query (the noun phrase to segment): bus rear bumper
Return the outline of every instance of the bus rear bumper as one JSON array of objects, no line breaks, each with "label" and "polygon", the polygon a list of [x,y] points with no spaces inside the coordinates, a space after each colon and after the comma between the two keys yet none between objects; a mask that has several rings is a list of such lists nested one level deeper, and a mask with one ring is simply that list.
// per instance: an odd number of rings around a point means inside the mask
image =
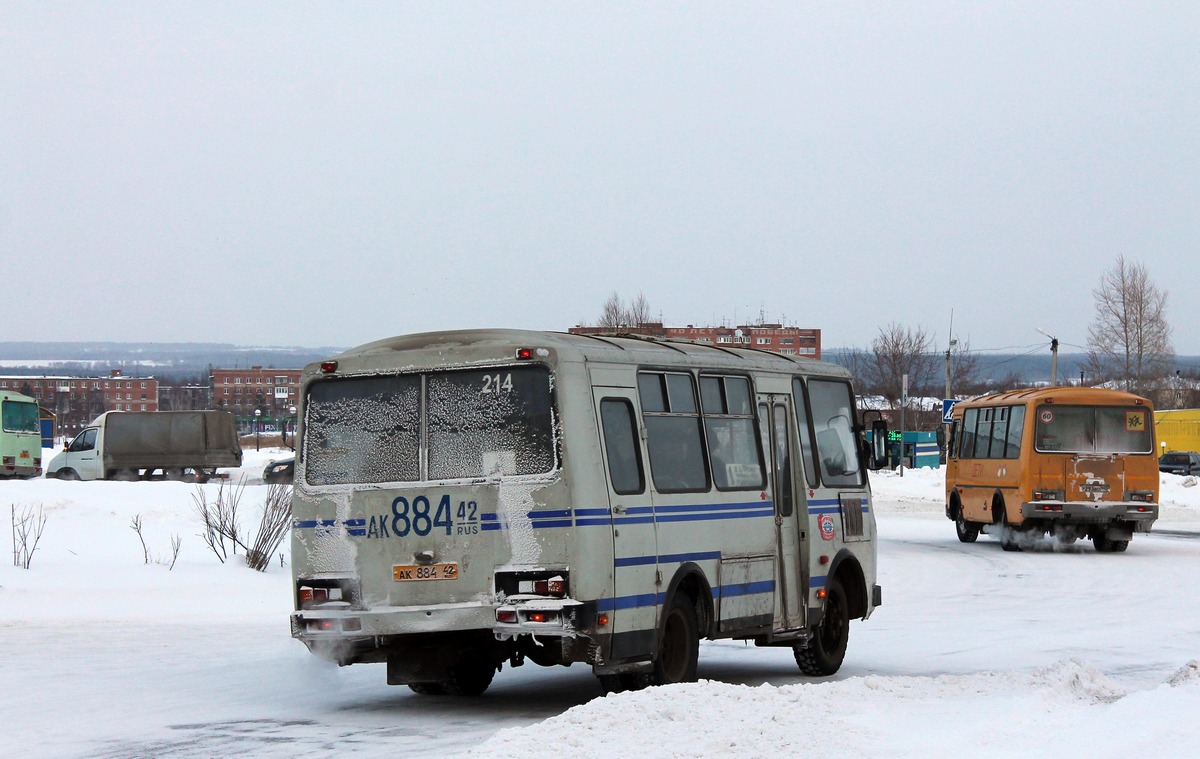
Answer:
[{"label": "bus rear bumper", "polygon": [[1159,504],[1136,501],[1110,501],[1092,502],[1070,501],[1036,501],[1023,503],[1021,509],[1023,520],[1059,523],[1088,524],[1098,524],[1118,521],[1130,523],[1136,532],[1149,532],[1154,521],[1158,518]]}]

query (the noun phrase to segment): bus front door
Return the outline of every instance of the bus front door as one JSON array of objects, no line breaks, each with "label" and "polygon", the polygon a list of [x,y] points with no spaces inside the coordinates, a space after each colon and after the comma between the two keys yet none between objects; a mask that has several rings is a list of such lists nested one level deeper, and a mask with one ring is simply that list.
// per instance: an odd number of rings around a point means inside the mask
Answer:
[{"label": "bus front door", "polygon": [[796,492],[797,481],[793,473],[793,461],[790,399],[785,395],[760,396],[758,408],[759,422],[764,454],[768,458],[769,485],[775,507],[776,545],[776,602],[774,630],[800,629],[805,625],[803,601],[807,578],[802,576],[808,563],[802,553],[805,549],[803,520],[798,517],[805,510]]}]

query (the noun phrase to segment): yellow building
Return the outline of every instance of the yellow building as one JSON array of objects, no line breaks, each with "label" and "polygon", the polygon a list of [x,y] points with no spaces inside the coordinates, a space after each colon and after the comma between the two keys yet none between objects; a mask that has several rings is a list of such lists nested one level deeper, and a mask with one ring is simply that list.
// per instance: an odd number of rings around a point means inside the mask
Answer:
[{"label": "yellow building", "polygon": [[1172,451],[1200,451],[1200,409],[1180,409],[1180,410],[1154,411],[1156,431],[1160,454]]}]

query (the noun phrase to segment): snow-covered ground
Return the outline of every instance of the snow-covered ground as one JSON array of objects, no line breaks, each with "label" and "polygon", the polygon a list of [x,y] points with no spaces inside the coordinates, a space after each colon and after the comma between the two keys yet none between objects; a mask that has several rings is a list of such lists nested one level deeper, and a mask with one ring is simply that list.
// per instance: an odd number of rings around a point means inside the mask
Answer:
[{"label": "snow-covered ground", "polygon": [[[868,621],[854,623],[845,666],[833,679],[801,677],[788,650],[759,649],[729,640],[702,644],[698,683],[602,697],[588,667],[504,669],[481,699],[426,698],[385,684],[382,666],[333,667],[313,657],[289,636],[289,575],[278,559],[265,574],[217,560],[198,535],[194,484],[0,481],[0,504],[41,505],[48,520],[30,570],[0,566],[0,708],[4,756],[373,756],[557,757],[986,756],[1192,757],[1200,744],[1200,538],[1200,490],[1195,479],[1164,476],[1159,534],[1136,536],[1126,554],[1096,554],[1088,544],[1007,554],[990,537],[964,546],[943,514],[940,471],[873,474],[884,603]],[[257,481],[266,462],[284,451],[246,451],[244,509],[250,519],[266,491]],[[139,515],[152,560],[148,565],[130,520]],[[173,535],[183,543],[175,568],[165,565]]]}]

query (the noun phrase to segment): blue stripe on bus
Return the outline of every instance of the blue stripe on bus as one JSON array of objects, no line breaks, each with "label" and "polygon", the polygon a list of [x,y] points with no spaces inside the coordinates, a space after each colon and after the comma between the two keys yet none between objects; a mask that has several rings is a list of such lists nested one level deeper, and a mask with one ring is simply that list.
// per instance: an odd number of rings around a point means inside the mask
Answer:
[{"label": "blue stripe on bus", "polygon": [[715,589],[717,598],[724,598],[769,593],[773,593],[776,585],[773,579],[735,584],[719,586]]},{"label": "blue stripe on bus", "polygon": [[660,563],[666,564],[693,561],[719,560],[721,556],[721,551],[707,551],[705,552],[697,552],[673,554],[658,556],[634,556],[615,559],[615,567],[639,566]]},{"label": "blue stripe on bus", "polygon": [[[625,609],[641,608],[662,605],[665,601],[665,593],[650,593],[612,598],[598,599],[597,604],[597,612],[610,612]],[[738,584],[734,585],[720,586],[714,589],[714,598],[731,598],[740,596],[773,593],[777,584],[772,580]]]}]

